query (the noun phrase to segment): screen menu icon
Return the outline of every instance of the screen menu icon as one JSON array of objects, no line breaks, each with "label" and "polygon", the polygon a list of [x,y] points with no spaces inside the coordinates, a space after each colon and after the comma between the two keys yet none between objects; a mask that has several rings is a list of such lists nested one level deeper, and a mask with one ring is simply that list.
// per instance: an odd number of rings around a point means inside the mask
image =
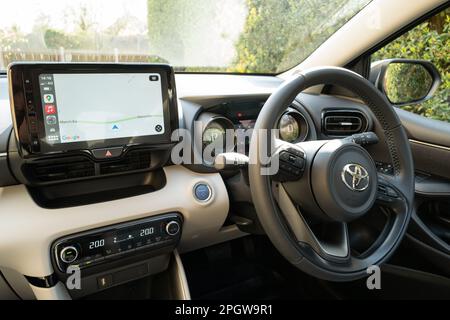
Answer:
[{"label": "screen menu icon", "polygon": [[[47,103],[53,103],[54,101],[54,95],[52,94],[44,94],[43,99],[44,97],[44,102]],[[45,86],[44,88],[43,86],[42,90],[44,91]]]},{"label": "screen menu icon", "polygon": [[46,137],[47,142],[52,143],[52,144],[61,142],[57,110],[54,81],[54,78],[52,74],[41,74],[39,77],[40,92],[41,94],[43,111],[44,115],[44,122]]},{"label": "screen menu icon", "polygon": [[56,114],[56,109],[55,105],[51,104],[46,104],[44,108],[46,116],[47,115],[51,115]]},{"label": "screen menu icon", "polygon": [[50,115],[51,116],[47,116],[46,119],[46,123],[49,125],[55,125],[57,123],[57,119],[56,116]]}]

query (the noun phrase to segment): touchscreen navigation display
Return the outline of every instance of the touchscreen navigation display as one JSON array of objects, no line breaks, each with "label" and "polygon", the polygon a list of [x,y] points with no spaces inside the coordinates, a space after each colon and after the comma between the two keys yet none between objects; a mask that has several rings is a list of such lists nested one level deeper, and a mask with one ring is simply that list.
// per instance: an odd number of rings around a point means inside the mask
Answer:
[{"label": "touchscreen navigation display", "polygon": [[136,137],[158,135],[164,134],[165,128],[161,75],[157,73],[55,73],[44,73],[39,75],[39,86],[45,132],[45,141],[49,144],[65,144],[130,137]]},{"label": "touchscreen navigation display", "polygon": [[173,144],[172,138],[179,126],[178,110],[174,70],[171,66],[163,64],[76,63],[23,63],[12,63],[8,69],[8,78],[11,91],[10,99],[14,126],[14,132],[22,158],[32,158],[44,155],[57,156],[62,153],[94,156],[104,149],[115,148],[118,157],[132,149],[141,148],[170,148]]}]

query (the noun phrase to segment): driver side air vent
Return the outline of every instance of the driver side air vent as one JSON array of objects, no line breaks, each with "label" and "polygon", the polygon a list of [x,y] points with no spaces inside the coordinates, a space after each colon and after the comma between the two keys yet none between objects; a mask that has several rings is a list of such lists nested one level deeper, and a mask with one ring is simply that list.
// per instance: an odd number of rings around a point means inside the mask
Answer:
[{"label": "driver side air vent", "polygon": [[332,136],[348,136],[354,134],[363,132],[367,130],[368,120],[362,112],[354,110],[334,110],[332,111],[325,111],[322,116],[322,130],[325,135]]}]

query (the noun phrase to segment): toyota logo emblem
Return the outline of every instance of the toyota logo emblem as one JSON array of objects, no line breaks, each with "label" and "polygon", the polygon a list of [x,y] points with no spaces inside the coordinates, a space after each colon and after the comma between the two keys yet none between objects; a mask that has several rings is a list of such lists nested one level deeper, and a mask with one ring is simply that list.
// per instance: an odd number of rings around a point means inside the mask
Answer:
[{"label": "toyota logo emblem", "polygon": [[369,175],[366,169],[362,166],[358,164],[347,164],[343,169],[341,175],[342,180],[349,189],[353,191],[363,191],[367,189],[369,185]]}]

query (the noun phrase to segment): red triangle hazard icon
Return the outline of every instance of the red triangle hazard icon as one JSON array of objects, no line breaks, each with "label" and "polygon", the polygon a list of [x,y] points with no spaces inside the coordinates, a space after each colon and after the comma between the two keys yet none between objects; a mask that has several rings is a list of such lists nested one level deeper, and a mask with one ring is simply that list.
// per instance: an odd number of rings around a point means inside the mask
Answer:
[{"label": "red triangle hazard icon", "polygon": [[108,149],[105,154],[105,157],[111,157],[112,155],[112,154]]}]

